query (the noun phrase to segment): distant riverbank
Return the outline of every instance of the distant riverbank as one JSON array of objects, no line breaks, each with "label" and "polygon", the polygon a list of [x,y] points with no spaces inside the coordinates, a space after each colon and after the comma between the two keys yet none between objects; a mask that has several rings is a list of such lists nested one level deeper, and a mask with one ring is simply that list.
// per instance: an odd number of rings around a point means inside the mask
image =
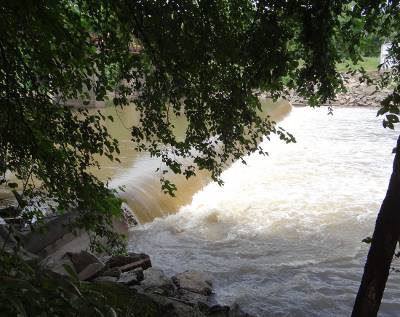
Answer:
[{"label": "distant riverbank", "polygon": [[[360,82],[357,76],[351,76],[347,74],[343,74],[345,85],[347,91],[343,93],[338,94],[335,99],[330,101],[324,105],[339,106],[348,106],[355,107],[353,106],[368,107],[379,107],[382,100],[390,93],[390,89],[386,88],[385,89],[381,89],[374,84],[369,85],[365,82]],[[288,99],[293,106],[307,106],[307,101],[303,98],[294,93],[293,92]],[[369,74],[374,80],[378,77],[378,73],[374,72]]]}]

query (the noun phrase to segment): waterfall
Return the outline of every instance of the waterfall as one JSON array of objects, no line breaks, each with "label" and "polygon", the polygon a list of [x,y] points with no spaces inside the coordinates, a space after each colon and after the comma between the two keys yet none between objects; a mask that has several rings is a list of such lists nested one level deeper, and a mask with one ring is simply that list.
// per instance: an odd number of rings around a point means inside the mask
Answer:
[{"label": "waterfall", "polygon": [[[124,187],[119,192],[119,196],[125,200],[134,213],[140,223],[151,222],[154,218],[165,216],[177,212],[181,206],[188,204],[192,199],[193,195],[210,182],[210,176],[208,172],[203,170],[196,170],[196,176],[187,179],[184,175],[168,173],[168,179],[178,187],[175,198],[162,192],[160,182],[161,172],[165,167],[160,158],[152,158],[146,155],[143,155],[136,158],[130,168],[126,169],[112,180],[109,187],[114,188]],[[264,101],[264,106],[268,115],[275,121],[279,121],[291,111],[291,105],[287,102],[283,101],[276,103],[268,103]],[[190,158],[180,159],[183,166],[188,166],[194,164]],[[159,172],[155,171],[159,168]]]}]

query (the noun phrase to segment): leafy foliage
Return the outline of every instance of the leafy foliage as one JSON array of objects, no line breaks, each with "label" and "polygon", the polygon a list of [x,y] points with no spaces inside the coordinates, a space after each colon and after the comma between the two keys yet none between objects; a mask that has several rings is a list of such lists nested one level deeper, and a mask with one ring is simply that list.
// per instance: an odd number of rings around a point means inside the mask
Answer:
[{"label": "leafy foliage", "polygon": [[[349,48],[359,55],[364,45],[364,50],[367,42],[374,38],[381,39],[381,43],[387,42],[392,44],[389,53],[389,58],[391,65],[390,71],[385,71],[381,72],[379,79],[374,81],[361,68],[361,80],[377,84],[378,90],[389,87],[392,91],[382,102],[377,115],[384,115],[383,126],[394,130],[395,124],[399,122],[399,116],[400,99],[399,95],[400,87],[400,79],[399,75],[400,69],[400,51],[399,47],[400,35],[398,26],[400,19],[400,9],[398,1],[354,1],[351,7],[347,14],[349,21],[355,21],[355,24],[349,22],[344,25],[353,32],[344,33],[347,41]],[[351,49],[353,40],[361,44]],[[389,65],[379,65],[382,71]]]},{"label": "leafy foliage", "polygon": [[[103,98],[106,91],[111,89],[112,77],[107,76],[107,66],[117,58],[110,50],[112,44],[114,51],[119,51],[122,41],[110,41],[101,37],[106,33],[108,37],[115,35],[111,30],[115,21],[111,16],[104,21],[100,18],[107,14],[107,7],[89,8],[89,3],[76,3],[69,1],[35,2],[28,5],[23,1],[4,1],[0,11],[0,105],[0,172],[3,176],[0,183],[7,183],[6,172],[10,170],[19,180],[20,187],[17,192],[17,183],[8,183],[9,188],[14,192],[21,209],[38,201],[38,197],[44,197],[30,214],[38,216],[42,213],[44,200],[52,199],[55,203],[51,205],[60,211],[75,209],[82,213],[77,225],[97,235],[109,231],[112,217],[119,216],[121,202],[90,172],[90,168],[99,167],[94,159],[94,155],[103,155],[113,159],[114,154],[119,153],[117,140],[111,138],[103,123],[108,119],[99,113],[90,115],[87,110],[76,111],[64,106],[65,102],[72,98],[88,99],[87,89],[94,89],[98,98]],[[117,36],[126,37],[124,32],[119,32]],[[93,81],[94,75],[100,80]],[[118,52],[118,59],[123,54]]]},{"label": "leafy foliage", "polygon": [[[31,265],[23,261],[17,256],[2,250],[0,257],[2,265],[0,269],[0,277],[2,281],[0,284],[0,300],[2,309],[1,312],[2,316],[73,316],[85,311],[88,315],[92,315],[98,308],[91,303],[89,297],[84,297],[81,291],[79,280],[72,277],[59,277],[47,271],[34,269],[37,265]],[[46,306],[46,312],[42,309]]]},{"label": "leafy foliage", "polygon": [[70,269],[70,276],[61,276],[42,268],[36,263],[27,263],[14,254],[5,252],[1,249],[0,254],[0,296],[1,316],[39,316],[48,317],[96,316],[102,317],[125,316],[157,316],[157,308],[151,301],[136,294],[123,285],[92,283],[79,281],[74,271]]}]

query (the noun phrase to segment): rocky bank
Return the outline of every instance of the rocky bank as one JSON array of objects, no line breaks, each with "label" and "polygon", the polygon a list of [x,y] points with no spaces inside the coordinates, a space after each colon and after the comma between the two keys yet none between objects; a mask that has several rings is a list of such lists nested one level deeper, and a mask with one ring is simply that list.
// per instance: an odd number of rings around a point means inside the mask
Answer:
[{"label": "rocky bank", "polygon": [[[76,236],[71,233],[68,225],[74,218],[74,213],[68,213],[60,216],[53,216],[47,219],[42,233],[35,231],[22,232],[23,230],[16,232],[13,228],[13,233],[9,232],[10,219],[17,220],[13,218],[6,218],[7,221],[0,225],[0,243],[5,251],[10,252],[18,251],[20,257],[32,264],[40,270],[51,273],[56,279],[62,280],[71,275],[80,280],[86,289],[100,292],[108,300],[108,304],[115,309],[118,316],[137,317],[141,316],[152,317],[184,317],[188,316],[205,317],[209,316],[220,317],[251,317],[240,310],[238,306],[228,306],[220,305],[215,299],[212,277],[202,272],[192,271],[186,271],[171,277],[165,275],[163,271],[153,267],[149,256],[145,254],[131,253],[124,255],[96,255],[86,251],[89,241],[86,233],[80,231]],[[121,224],[115,223],[114,226],[121,232]],[[24,247],[17,247],[22,240]]]},{"label": "rocky bank", "polygon": [[[124,304],[140,299],[142,307],[138,306],[131,307],[136,309],[134,316],[140,316],[140,309],[145,310],[148,316],[169,316],[183,317],[188,316],[243,317],[249,315],[241,311],[238,306],[231,307],[218,304],[215,299],[211,277],[204,273],[195,271],[187,271],[171,277],[166,276],[163,271],[152,267],[150,257],[145,254],[130,253],[125,255],[97,257],[85,250],[78,253],[66,253],[60,260],[46,259],[42,261],[41,265],[61,275],[71,274],[65,271],[65,266],[72,268],[81,281],[90,282],[92,287],[98,290],[105,289],[104,294],[109,288],[118,289],[120,295],[119,302],[123,299]],[[127,310],[116,304],[116,309],[125,314]]]},{"label": "rocky bank", "polygon": [[[381,89],[374,84],[368,84],[365,82],[361,82],[357,76],[353,76],[346,74],[341,74],[347,91],[342,93],[338,94],[334,100],[330,100],[325,106],[348,106],[375,107],[379,107],[382,100],[391,92],[389,88]],[[306,106],[308,102],[295,93],[291,92],[288,99],[293,106]],[[370,73],[369,76],[374,80],[378,79],[379,73]]]}]

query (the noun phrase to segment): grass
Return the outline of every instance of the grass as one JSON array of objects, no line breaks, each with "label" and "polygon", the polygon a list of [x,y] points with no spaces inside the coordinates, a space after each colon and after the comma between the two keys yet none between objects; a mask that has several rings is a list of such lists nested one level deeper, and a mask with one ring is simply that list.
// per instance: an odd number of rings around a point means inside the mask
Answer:
[{"label": "grass", "polygon": [[[363,60],[356,64],[351,64],[350,67],[352,70],[360,68],[361,66],[368,72],[377,71],[378,69],[379,61],[379,57],[377,56],[375,57],[363,57]],[[350,63],[349,62],[350,61],[339,63],[337,65],[337,70],[340,72],[344,72],[348,70],[349,69],[345,66]]]}]

